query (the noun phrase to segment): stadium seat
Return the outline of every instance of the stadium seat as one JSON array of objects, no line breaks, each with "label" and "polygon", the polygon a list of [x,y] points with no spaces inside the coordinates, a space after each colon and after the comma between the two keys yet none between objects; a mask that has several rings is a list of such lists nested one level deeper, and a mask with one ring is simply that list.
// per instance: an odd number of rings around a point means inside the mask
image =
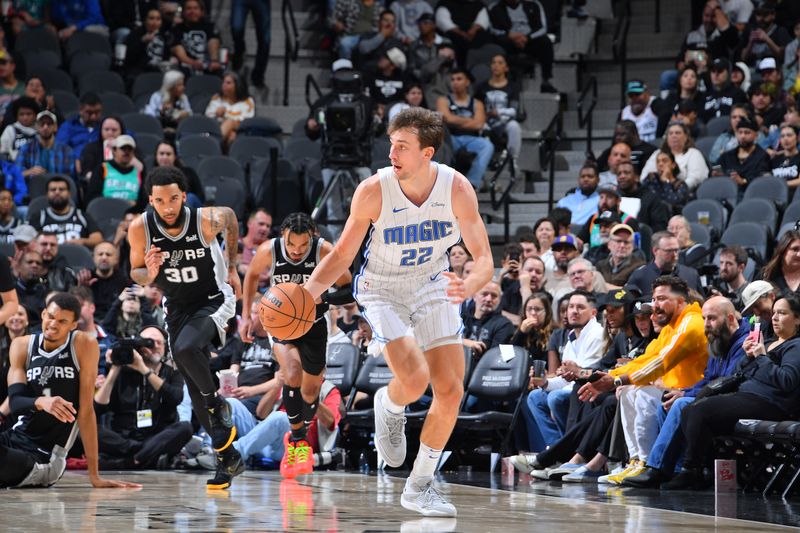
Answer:
[{"label": "stadium seat", "polygon": [[189,97],[191,110],[196,115],[204,115],[212,96],[207,94],[196,94]]},{"label": "stadium seat", "polygon": [[271,137],[279,140],[283,130],[276,120],[268,117],[253,117],[243,120],[237,131],[237,137],[244,136]]},{"label": "stadium seat", "polygon": [[713,146],[716,141],[717,137],[711,136],[705,136],[700,138],[695,141],[695,146],[707,159],[710,153]]},{"label": "stadium seat", "polygon": [[144,73],[137,75],[133,82],[131,93],[132,98],[135,102],[141,95],[146,95],[148,101],[153,92],[160,90],[164,73],[158,72],[144,72]]},{"label": "stadium seat", "polygon": [[752,198],[761,198],[773,201],[778,209],[783,209],[788,202],[789,192],[785,179],[780,178],[773,176],[762,176],[751,181],[746,188],[743,198],[745,200]]},{"label": "stadium seat", "polygon": [[695,242],[704,245],[706,249],[711,249],[711,234],[707,226],[696,222],[690,222],[691,232],[691,239]]},{"label": "stadium seat", "polygon": [[782,217],[781,226],[783,226],[790,223],[793,224],[800,220],[800,202],[793,202],[787,206],[784,212]]},{"label": "stadium seat", "polygon": [[100,94],[100,99],[102,103],[104,115],[112,115],[121,116],[130,113],[134,113],[136,109],[132,100],[126,95],[122,93],[112,92],[105,92]]},{"label": "stadium seat", "polygon": [[220,144],[218,139],[210,136],[194,135],[179,140],[177,146],[179,157],[186,165],[196,169],[202,157],[217,155],[222,155]]},{"label": "stadium seat", "polygon": [[334,343],[327,346],[325,380],[329,381],[338,388],[343,399],[350,395],[358,372],[360,355],[357,347],[349,343]]},{"label": "stadium seat", "polygon": [[726,245],[740,245],[746,249],[750,249],[754,251],[759,255],[762,264],[768,258],[767,254],[768,248],[768,238],[769,234],[766,228],[761,224],[750,222],[738,222],[740,223],[730,224],[721,237],[720,242]]},{"label": "stadium seat", "polygon": [[500,45],[492,43],[483,45],[479,48],[469,50],[466,57],[466,69],[471,70],[474,65],[481,63],[489,64],[494,56],[499,54],[505,56],[507,55],[504,49]]},{"label": "stadium seat", "polygon": [[13,258],[16,252],[15,245],[13,242],[0,242],[0,253],[7,258]]},{"label": "stadium seat", "polygon": [[205,156],[199,163],[196,170],[202,182],[207,177],[216,177],[237,179],[246,189],[245,175],[241,165],[234,159],[230,157],[222,155]]},{"label": "stadium seat", "polygon": [[152,116],[136,112],[124,114],[121,117],[125,125],[125,128],[132,131],[136,134],[142,134],[144,133],[157,136],[162,139],[163,135],[163,128],[159,120]]},{"label": "stadium seat", "polygon": [[86,73],[94,71],[108,71],[111,67],[111,57],[101,52],[89,51],[80,51],[70,58],[69,72],[72,77],[77,80],[81,78]]},{"label": "stadium seat", "polygon": [[[375,357],[366,357],[363,362],[355,380],[355,391],[363,392],[372,396],[380,388],[387,385],[393,376],[392,371],[390,370],[383,354],[382,353]],[[351,394],[346,406],[348,410],[346,417],[349,423],[359,426],[370,427],[374,427],[374,412],[372,408],[359,410],[351,410],[355,394]]]},{"label": "stadium seat", "polygon": [[[27,178],[29,198],[32,200],[41,197],[46,197],[48,180],[49,180],[57,174],[42,174],[38,175],[32,175]],[[72,198],[74,202],[78,202],[78,192],[76,184],[71,177],[64,175],[58,175],[67,178]]]},{"label": "stadium seat", "polygon": [[155,157],[155,151],[158,145],[163,141],[163,137],[149,133],[135,133],[134,136],[137,146],[137,152],[143,156],[151,156]]},{"label": "stadium seat", "polygon": [[244,218],[247,199],[247,195],[243,183],[237,179],[232,177],[212,176],[201,177],[201,182],[204,188],[205,197],[207,205],[211,205],[226,206],[231,208],[240,220]]},{"label": "stadium seat", "polygon": [[60,243],[58,249],[58,255],[65,258],[67,264],[74,269],[78,270],[83,269],[93,270],[95,267],[93,260],[93,254],[88,248],[82,245],[65,243]]},{"label": "stadium seat", "polygon": [[736,206],[732,214],[728,226],[743,222],[751,222],[759,224],[766,228],[770,237],[774,235],[778,219],[778,213],[774,204],[769,200],[761,198],[752,198],[744,200]]},{"label": "stadium seat", "polygon": [[48,29],[41,28],[35,29],[27,29],[16,36],[14,47],[14,53],[20,53],[32,50],[47,50],[52,51],[60,55],[61,51],[61,46],[58,38],[56,34]]},{"label": "stadium seat", "polygon": [[194,115],[185,118],[180,121],[176,133],[177,139],[181,140],[183,137],[200,135],[213,137],[218,140],[222,138],[219,124],[214,120],[208,117],[201,115]]},{"label": "stadium seat", "polygon": [[717,236],[721,235],[727,224],[728,213],[726,209],[717,201],[713,199],[697,199],[689,202],[685,205],[682,211],[684,217],[688,219],[690,223],[697,223],[704,224],[703,220],[708,219],[708,225],[715,230]]},{"label": "stadium seat", "polygon": [[706,136],[715,138],[730,128],[730,117],[728,116],[713,117],[706,125]]},{"label": "stadium seat", "polygon": [[211,75],[202,74],[200,75],[194,75],[189,77],[186,82],[186,87],[185,91],[187,96],[191,97],[199,94],[208,95],[210,97],[221,91],[222,80],[220,77]]},{"label": "stadium seat", "polygon": [[236,140],[231,145],[229,151],[230,156],[238,161],[243,168],[247,165],[258,159],[269,158],[272,147],[277,150],[278,156],[282,156],[283,147],[277,139],[270,137],[245,137],[237,136]]},{"label": "stadium seat", "polygon": [[55,101],[58,111],[66,118],[68,118],[79,111],[80,105],[79,99],[74,94],[72,91],[58,90],[53,90],[51,93]]},{"label": "stadium seat", "polygon": [[796,225],[796,222],[789,222],[782,224],[776,236],[776,241],[780,241],[784,234],[789,231],[794,229]]},{"label": "stadium seat", "polygon": [[293,125],[291,133],[291,137],[307,138],[305,127],[308,118],[301,118],[296,121]]},{"label": "stadium seat", "polygon": [[48,201],[46,195],[41,195],[31,198],[28,204],[28,209],[26,217],[26,220],[31,221],[36,219],[39,215],[41,211],[48,207]]},{"label": "stadium seat", "polygon": [[113,92],[125,94],[125,85],[121,76],[117,72],[109,71],[96,70],[82,74],[78,82],[78,93],[82,95],[89,92],[93,92],[99,95],[108,92]]},{"label": "stadium seat", "polygon": [[697,199],[715,199],[728,204],[731,208],[735,207],[738,197],[738,185],[729,177],[726,176],[722,177],[710,177],[701,183],[696,192]]},{"label": "stadium seat", "polygon": [[67,41],[65,47],[65,56],[69,60],[78,53],[84,51],[90,51],[104,53],[110,57],[112,53],[110,42],[108,38],[96,33],[80,31],[73,34]]},{"label": "stadium seat", "polygon": [[95,221],[103,234],[104,240],[113,241],[119,222],[125,218],[125,211],[131,206],[128,201],[116,198],[97,197],[90,201],[87,207],[86,211]]},{"label": "stadium seat", "polygon": [[74,92],[73,82],[69,75],[64,71],[59,69],[53,68],[41,67],[28,70],[28,78],[37,77],[41,80],[47,90],[52,91],[59,90],[71,93]]},{"label": "stadium seat", "polygon": [[483,82],[488,81],[491,77],[491,67],[486,63],[477,63],[470,68],[470,73],[472,77],[471,84],[476,87]]},{"label": "stadium seat", "polygon": [[291,137],[287,141],[284,150],[283,157],[295,163],[303,163],[303,165],[310,159],[322,159],[321,148],[321,143],[318,141],[313,141],[307,138],[301,137]]},{"label": "stadium seat", "polygon": [[33,49],[24,51],[21,55],[23,59],[26,72],[29,72],[34,69],[39,68],[58,68],[61,66],[62,62],[60,51],[45,49]]}]

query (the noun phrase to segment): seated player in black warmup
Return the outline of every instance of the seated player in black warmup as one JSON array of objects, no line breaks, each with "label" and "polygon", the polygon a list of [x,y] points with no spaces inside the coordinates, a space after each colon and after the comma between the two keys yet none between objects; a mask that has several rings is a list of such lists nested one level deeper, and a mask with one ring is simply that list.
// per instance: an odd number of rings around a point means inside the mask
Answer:
[{"label": "seated player in black warmup", "polygon": [[[274,338],[273,350],[284,376],[283,401],[291,427],[284,439],[284,455],[280,467],[281,474],[289,479],[313,471],[313,453],[306,438],[307,429],[316,414],[320,389],[323,380],[326,363],[327,327],[324,317],[329,302],[339,305],[353,300],[350,289],[351,275],[348,271],[336,281],[337,287],[344,287],[331,294],[325,294],[324,302],[317,305],[314,325],[306,334],[296,339],[285,341]],[[243,309],[251,309],[252,296],[256,291],[259,277],[263,271],[269,273],[271,285],[288,282],[298,284],[306,283],[317,264],[333,249],[332,244],[315,235],[316,229],[310,217],[302,212],[288,215],[281,226],[281,237],[268,240],[260,245],[246,272],[244,283]],[[249,316],[243,316],[238,329],[243,342],[253,342],[252,323]]]},{"label": "seated player in black warmup", "polygon": [[13,428],[0,434],[0,487],[48,487],[58,481],[66,468],[66,455],[73,444],[79,431],[87,460],[90,481],[94,488],[135,488],[141,485],[122,481],[103,479],[98,475],[98,449],[96,420],[93,405],[94,387],[97,375],[99,352],[97,341],[86,333],[77,331],[81,305],[75,296],[64,293],[53,293],[42,313],[42,333],[17,337],[10,346],[9,397],[12,416],[20,416]]},{"label": "seated player in black warmup", "polygon": [[[238,222],[233,211],[226,207],[189,208],[186,204],[187,181],[183,173],[175,167],[157,167],[149,173],[146,183],[150,206],[145,213],[131,223],[128,232],[130,246],[131,278],[140,285],[154,284],[163,290],[166,300],[166,321],[173,357],[187,384],[195,415],[211,436],[213,448],[217,451],[217,468],[215,477],[207,482],[208,489],[229,488],[232,478],[244,471],[244,465],[238,453],[231,445],[236,436],[229,405],[217,393],[209,366],[208,344],[224,343],[227,321],[235,315],[235,301],[241,291],[239,277],[235,265],[238,237]],[[226,259],[218,240],[219,234],[224,236]]]}]

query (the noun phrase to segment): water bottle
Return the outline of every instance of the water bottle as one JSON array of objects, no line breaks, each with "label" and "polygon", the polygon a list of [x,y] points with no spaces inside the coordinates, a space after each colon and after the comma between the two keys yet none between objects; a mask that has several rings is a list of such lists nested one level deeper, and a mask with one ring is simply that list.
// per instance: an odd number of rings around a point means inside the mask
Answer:
[{"label": "water bottle", "polygon": [[369,474],[370,467],[365,453],[361,452],[359,459],[359,469],[362,474]]}]

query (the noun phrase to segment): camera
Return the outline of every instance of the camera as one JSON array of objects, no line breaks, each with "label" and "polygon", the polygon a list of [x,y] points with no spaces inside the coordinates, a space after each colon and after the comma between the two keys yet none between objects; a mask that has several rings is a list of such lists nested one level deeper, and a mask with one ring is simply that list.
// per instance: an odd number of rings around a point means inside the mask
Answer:
[{"label": "camera", "polygon": [[141,337],[133,337],[131,338],[120,338],[112,345],[111,358],[112,364],[120,366],[132,364],[134,358],[133,351],[144,348],[151,349],[155,347],[154,340]]},{"label": "camera", "polygon": [[327,165],[334,167],[369,166],[371,161],[372,117],[371,109],[362,93],[363,89],[361,73],[352,71],[340,71],[333,74],[332,85],[336,99],[326,105],[321,112],[320,121],[323,126],[323,153]]}]

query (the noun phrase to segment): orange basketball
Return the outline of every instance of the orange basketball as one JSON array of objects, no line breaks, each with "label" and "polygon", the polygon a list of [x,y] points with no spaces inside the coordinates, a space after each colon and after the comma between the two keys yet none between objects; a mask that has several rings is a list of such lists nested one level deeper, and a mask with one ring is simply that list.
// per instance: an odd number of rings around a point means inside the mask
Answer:
[{"label": "orange basketball", "polygon": [[271,287],[260,300],[259,311],[259,318],[264,328],[273,336],[281,340],[291,340],[302,336],[310,329],[314,322],[316,314],[316,306],[310,293],[300,285],[293,283],[281,283]]}]

